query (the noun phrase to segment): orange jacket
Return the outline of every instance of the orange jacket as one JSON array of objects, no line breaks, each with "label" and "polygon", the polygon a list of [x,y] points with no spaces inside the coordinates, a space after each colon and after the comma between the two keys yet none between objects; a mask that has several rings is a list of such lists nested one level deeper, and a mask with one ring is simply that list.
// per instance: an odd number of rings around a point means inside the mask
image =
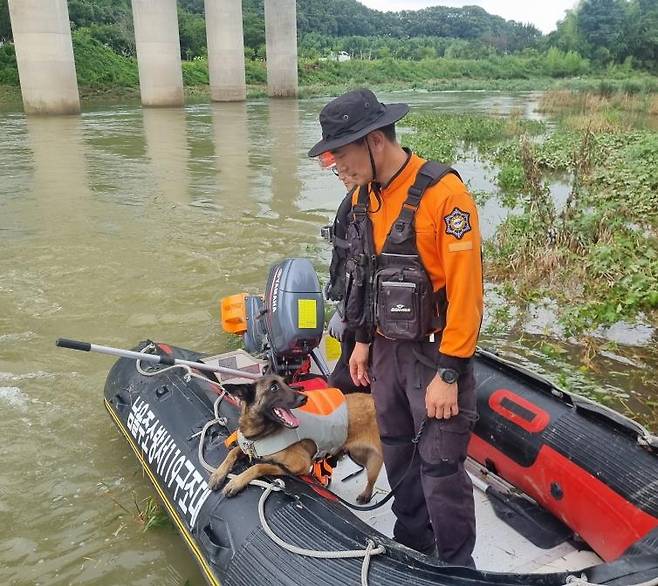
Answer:
[{"label": "orange jacket", "polygon": [[[460,369],[461,359],[469,358],[474,354],[483,312],[483,290],[480,230],[476,206],[465,186],[454,174],[448,174],[435,185],[428,188],[423,197],[415,216],[416,242],[421,259],[431,279],[435,292],[445,287],[448,304],[446,326],[442,334],[439,365]],[[387,185],[381,188],[381,204],[371,191],[369,213],[373,226],[373,232],[376,254],[381,253],[387,236],[394,222],[398,217],[409,190],[425,160],[412,154],[405,166]],[[353,204],[357,201],[358,193],[354,193]]]}]

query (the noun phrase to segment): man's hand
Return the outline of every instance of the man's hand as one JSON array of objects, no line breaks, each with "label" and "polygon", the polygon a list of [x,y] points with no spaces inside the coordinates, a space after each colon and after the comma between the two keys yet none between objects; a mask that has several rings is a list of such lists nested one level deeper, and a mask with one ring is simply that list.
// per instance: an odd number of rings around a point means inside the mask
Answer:
[{"label": "man's hand", "polygon": [[458,388],[457,383],[449,384],[443,381],[438,372],[427,387],[425,400],[428,417],[440,419],[447,419],[459,413],[458,404]]},{"label": "man's hand", "polygon": [[349,361],[350,374],[355,385],[360,386],[366,386],[370,384],[370,380],[367,369],[368,367],[369,344],[360,342],[357,342],[350,358]]}]

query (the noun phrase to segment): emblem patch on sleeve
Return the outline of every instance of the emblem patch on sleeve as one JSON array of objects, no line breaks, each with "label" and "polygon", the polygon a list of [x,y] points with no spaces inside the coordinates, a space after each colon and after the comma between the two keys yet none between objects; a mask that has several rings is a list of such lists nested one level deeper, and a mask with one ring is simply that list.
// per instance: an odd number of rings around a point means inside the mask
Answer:
[{"label": "emblem patch on sleeve", "polygon": [[470,219],[470,213],[463,211],[456,207],[455,207],[451,213],[443,218],[446,224],[446,234],[454,236],[458,239],[460,239],[471,230]]}]

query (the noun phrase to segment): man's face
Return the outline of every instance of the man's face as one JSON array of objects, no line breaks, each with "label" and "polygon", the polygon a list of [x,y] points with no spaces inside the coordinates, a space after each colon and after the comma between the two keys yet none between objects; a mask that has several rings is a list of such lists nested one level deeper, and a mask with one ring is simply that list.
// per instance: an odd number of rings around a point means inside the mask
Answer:
[{"label": "man's face", "polygon": [[341,179],[345,179],[356,185],[363,185],[372,180],[372,167],[367,146],[364,141],[358,141],[339,148],[332,152],[335,158],[337,168]]},{"label": "man's face", "polygon": [[345,187],[348,191],[355,187],[357,185],[350,176],[344,174],[339,172],[338,176],[339,180],[343,183]]}]

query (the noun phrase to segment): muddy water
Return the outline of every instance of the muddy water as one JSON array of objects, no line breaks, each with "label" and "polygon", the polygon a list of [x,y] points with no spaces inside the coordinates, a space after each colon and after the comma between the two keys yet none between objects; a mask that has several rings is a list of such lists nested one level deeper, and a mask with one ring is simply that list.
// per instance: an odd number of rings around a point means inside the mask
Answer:
[{"label": "muddy water", "polygon": [[[329,254],[317,230],[330,219],[343,194],[335,179],[304,156],[319,134],[315,118],[324,100],[292,101],[259,100],[245,104],[191,105],[184,109],[143,110],[136,105],[89,107],[81,117],[27,118],[17,112],[0,112],[0,423],[2,430],[0,486],[0,584],[202,584],[202,579],[178,534],[171,528],[144,531],[137,514],[152,491],[133,456],[104,411],[101,396],[110,358],[56,350],[53,342],[59,335],[127,348],[147,337],[210,352],[220,351],[228,341],[218,326],[218,298],[234,292],[261,290],[269,265],[287,256],[308,256],[324,275]],[[513,314],[499,318],[506,301],[491,293],[481,342],[581,390],[640,411],[657,392],[654,379],[658,358],[653,330],[640,324],[633,329],[622,325],[601,335],[619,341],[618,346],[595,358],[589,370],[582,372],[582,348],[562,341],[554,330],[550,307],[531,308],[531,318]],[[472,93],[389,95],[390,100],[408,100],[418,108],[502,113],[520,109],[532,117],[537,96]],[[459,168],[477,190],[494,190],[492,173],[470,157]],[[483,232],[487,238],[508,212],[492,198],[481,209]]]}]

